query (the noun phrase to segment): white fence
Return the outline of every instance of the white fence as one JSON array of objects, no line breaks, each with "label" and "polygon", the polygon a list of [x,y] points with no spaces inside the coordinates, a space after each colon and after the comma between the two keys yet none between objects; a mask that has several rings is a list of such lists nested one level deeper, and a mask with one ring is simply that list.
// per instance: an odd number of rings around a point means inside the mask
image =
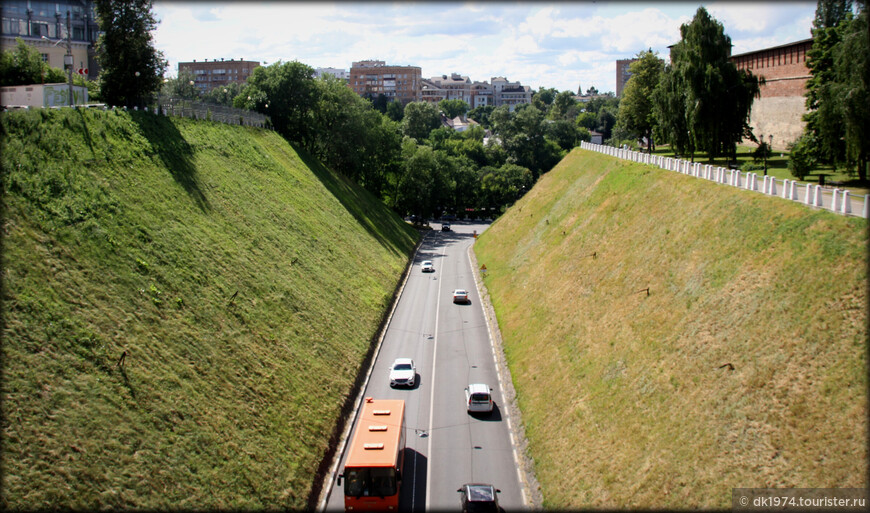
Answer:
[{"label": "white fence", "polygon": [[581,148],[636,162],[657,166],[664,169],[681,173],[727,185],[799,202],[808,206],[826,209],[841,214],[870,218],[870,195],[852,196],[848,190],[832,189],[813,184],[803,183],[788,179],[778,180],[771,176],[759,176],[755,173],[745,173],[738,170],[645,153],[586,142],[581,142]]},{"label": "white fence", "polygon": [[195,119],[209,120],[229,124],[251,126],[263,128],[267,127],[268,117],[260,113],[254,111],[175,98],[165,97],[158,97],[152,107],[159,114],[185,117]]}]

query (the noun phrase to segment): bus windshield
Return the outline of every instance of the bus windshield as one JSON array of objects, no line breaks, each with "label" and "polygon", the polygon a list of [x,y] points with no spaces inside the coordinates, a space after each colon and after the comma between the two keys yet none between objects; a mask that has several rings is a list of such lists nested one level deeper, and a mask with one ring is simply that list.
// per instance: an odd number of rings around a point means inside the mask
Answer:
[{"label": "bus windshield", "polygon": [[371,468],[345,468],[345,475],[346,482],[345,487],[345,495],[354,497],[371,496],[385,497],[394,495],[398,493],[395,467],[373,467]]}]

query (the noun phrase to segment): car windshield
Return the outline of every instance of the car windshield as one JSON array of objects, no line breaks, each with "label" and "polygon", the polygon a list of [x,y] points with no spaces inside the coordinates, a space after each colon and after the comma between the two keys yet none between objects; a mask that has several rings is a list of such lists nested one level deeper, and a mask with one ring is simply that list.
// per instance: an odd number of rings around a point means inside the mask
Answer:
[{"label": "car windshield", "polygon": [[411,364],[405,363],[399,363],[394,366],[394,370],[411,370],[412,368]]}]

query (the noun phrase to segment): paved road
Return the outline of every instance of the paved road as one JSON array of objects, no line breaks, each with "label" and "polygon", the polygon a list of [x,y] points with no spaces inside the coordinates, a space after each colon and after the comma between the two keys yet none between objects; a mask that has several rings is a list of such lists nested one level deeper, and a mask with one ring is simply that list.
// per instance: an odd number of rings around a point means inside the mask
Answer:
[{"label": "paved road", "polygon": [[[406,403],[406,459],[400,506],[403,511],[454,510],[459,508],[457,488],[468,482],[492,483],[503,492],[499,496],[500,504],[507,512],[525,507],[507,420],[502,414],[503,402],[490,338],[468,257],[468,250],[473,241],[472,232],[482,233],[487,224],[454,223],[452,232],[433,231],[425,238],[414,260],[413,267],[388,328],[364,395],[386,399],[404,399]],[[464,389],[467,383],[485,382],[492,387],[496,408],[491,417],[469,416],[464,407]],[[387,377],[391,363],[398,357],[409,357],[415,359],[419,383],[412,389],[390,389]],[[343,490],[332,481],[325,484],[332,490],[326,504],[326,511],[343,510]],[[452,304],[452,290],[462,287],[469,291],[470,303],[465,305]],[[422,260],[433,260],[436,272],[423,274],[420,270]],[[337,473],[344,467],[343,454]]]}]

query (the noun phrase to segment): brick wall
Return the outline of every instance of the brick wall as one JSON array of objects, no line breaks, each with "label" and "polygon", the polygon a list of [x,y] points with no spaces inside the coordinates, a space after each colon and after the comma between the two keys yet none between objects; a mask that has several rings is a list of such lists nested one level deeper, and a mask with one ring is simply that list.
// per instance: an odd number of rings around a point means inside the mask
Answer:
[{"label": "brick wall", "polygon": [[782,150],[799,137],[804,127],[802,116],[806,111],[804,94],[806,90],[806,82],[811,76],[806,64],[806,52],[812,48],[812,40],[808,39],[785,45],[742,54],[730,57],[738,69],[745,69],[766,80],[760,89],[760,98],[754,100],[750,121],[754,133],[758,136],[764,133],[766,141],[770,134],[774,134],[773,145],[774,150]]}]

